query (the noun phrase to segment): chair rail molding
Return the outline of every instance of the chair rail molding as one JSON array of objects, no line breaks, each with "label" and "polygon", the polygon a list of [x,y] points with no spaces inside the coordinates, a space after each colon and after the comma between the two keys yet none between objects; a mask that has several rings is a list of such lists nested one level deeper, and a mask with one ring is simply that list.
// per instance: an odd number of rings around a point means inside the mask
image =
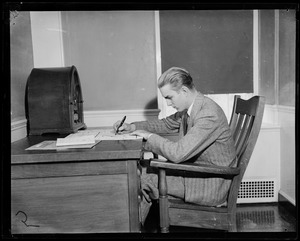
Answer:
[{"label": "chair rail molding", "polygon": [[[126,122],[130,123],[136,121],[141,121],[157,119],[160,111],[159,109],[138,109],[134,110],[124,110],[102,111],[84,111],[83,114],[84,118],[84,122],[87,127],[111,127],[117,121],[123,118],[123,116],[126,116]],[[11,121],[11,142],[14,142],[26,137],[27,135],[27,119],[20,119],[22,120]]]},{"label": "chair rail molding", "polygon": [[288,115],[291,117],[295,116],[295,107],[279,105],[266,105],[265,108],[264,118],[263,121],[267,123],[272,123],[276,125],[279,125],[280,123],[280,115],[284,115],[282,114]]},{"label": "chair rail molding", "polygon": [[27,120],[25,119],[19,119],[21,120],[12,121],[11,124],[11,143],[26,137],[27,135]]},{"label": "chair rail molding", "polygon": [[148,120],[157,119],[160,111],[159,109],[137,109],[135,110],[124,110],[102,111],[84,111],[84,121],[88,128],[89,127],[103,127],[112,126],[116,121],[120,120],[125,116],[127,117],[125,122],[130,123],[136,121],[143,121]]}]

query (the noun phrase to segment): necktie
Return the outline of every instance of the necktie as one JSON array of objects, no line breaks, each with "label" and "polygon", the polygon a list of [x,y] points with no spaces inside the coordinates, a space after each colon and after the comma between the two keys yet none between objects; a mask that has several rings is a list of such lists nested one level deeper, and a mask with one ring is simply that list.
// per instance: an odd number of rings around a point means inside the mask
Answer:
[{"label": "necktie", "polygon": [[183,127],[183,135],[186,135],[188,127],[188,117],[187,110],[183,115],[182,119]]}]

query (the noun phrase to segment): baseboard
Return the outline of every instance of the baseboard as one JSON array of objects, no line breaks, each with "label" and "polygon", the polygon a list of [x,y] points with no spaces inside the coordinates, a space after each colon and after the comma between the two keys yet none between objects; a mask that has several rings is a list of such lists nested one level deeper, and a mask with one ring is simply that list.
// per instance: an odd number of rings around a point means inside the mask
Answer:
[{"label": "baseboard", "polygon": [[293,215],[295,215],[297,213],[297,209],[295,204],[293,204],[290,200],[285,197],[279,192],[278,197],[278,201],[279,207],[283,207],[286,210]]},{"label": "baseboard", "polygon": [[280,190],[278,194],[278,202],[285,202],[290,204],[295,207],[296,205],[295,200],[292,198],[287,194],[281,190]]}]

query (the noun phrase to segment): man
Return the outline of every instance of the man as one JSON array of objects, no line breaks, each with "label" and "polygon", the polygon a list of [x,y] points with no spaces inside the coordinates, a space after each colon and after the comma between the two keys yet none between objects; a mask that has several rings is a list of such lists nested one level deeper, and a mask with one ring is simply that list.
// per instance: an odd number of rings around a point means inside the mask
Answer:
[{"label": "man", "polygon": [[[130,124],[125,123],[118,129],[122,133],[131,133],[142,137],[146,140],[145,149],[162,156],[168,160],[175,163],[188,162],[193,162],[201,164],[224,166],[236,166],[236,152],[232,136],[227,119],[223,111],[215,102],[198,91],[195,87],[192,78],[187,70],[176,67],[172,67],[162,74],[158,81],[158,86],[162,96],[166,99],[168,106],[174,107],[178,112],[161,120],[134,122]],[[204,178],[185,177],[173,175],[167,176],[168,195],[183,199],[187,202],[210,206],[217,206],[226,203],[227,193],[230,186],[230,180],[226,180],[221,178]],[[157,179],[157,175],[152,173],[142,173],[141,178],[141,182],[144,199],[142,203],[142,208],[144,205],[144,216],[147,215],[152,199],[158,199]],[[179,133],[179,140],[174,142],[160,136],[156,133]],[[114,124],[114,130],[119,126],[120,120]]]}]

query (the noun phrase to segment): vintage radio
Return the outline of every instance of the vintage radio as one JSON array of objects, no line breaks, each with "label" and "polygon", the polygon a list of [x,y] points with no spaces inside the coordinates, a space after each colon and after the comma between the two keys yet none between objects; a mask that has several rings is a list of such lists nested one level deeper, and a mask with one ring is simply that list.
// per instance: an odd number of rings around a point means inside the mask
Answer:
[{"label": "vintage radio", "polygon": [[80,129],[85,129],[83,113],[83,101],[79,76],[75,66],[69,67],[45,68],[33,68],[28,78],[26,90],[26,114],[28,121],[28,131],[29,135],[41,135],[47,133],[57,133],[61,134],[77,132]]}]

